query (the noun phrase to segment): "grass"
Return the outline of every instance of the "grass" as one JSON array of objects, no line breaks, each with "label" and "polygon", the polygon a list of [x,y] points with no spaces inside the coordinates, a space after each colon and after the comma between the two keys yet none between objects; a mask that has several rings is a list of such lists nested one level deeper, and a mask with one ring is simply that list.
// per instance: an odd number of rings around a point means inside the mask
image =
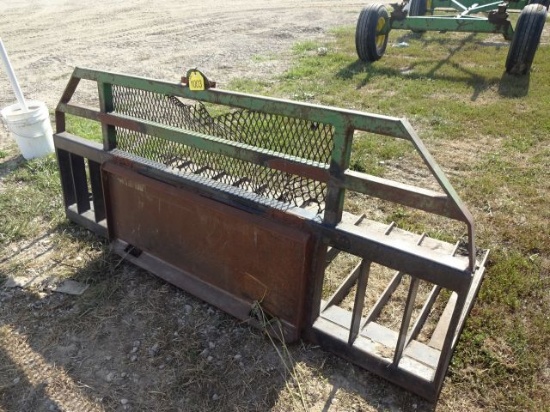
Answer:
[{"label": "grass", "polygon": [[[300,370],[296,365],[291,353],[288,348],[284,340],[284,336],[281,323],[276,319],[270,318],[264,311],[260,302],[254,302],[252,309],[258,319],[261,328],[272,345],[285,370],[285,373],[289,375],[291,379],[286,381],[286,389],[292,396],[292,410],[298,410],[309,411],[301,384],[302,379],[300,375]],[[281,340],[277,342],[273,336],[271,336],[272,330]],[[295,385],[297,391],[294,391],[292,385]]]},{"label": "grass", "polygon": [[7,175],[3,180],[4,189],[0,194],[0,236],[0,245],[6,246],[13,242],[34,237],[46,226],[50,227],[58,224],[63,220],[62,200],[59,196],[60,192],[59,176],[55,159],[51,156],[46,158],[23,163],[18,168]]},{"label": "grass", "polygon": [[[458,385],[448,385],[443,397],[468,397],[475,404],[497,410],[544,410],[550,405],[548,376],[550,333],[550,275],[548,265],[550,254],[550,209],[546,206],[550,193],[550,119],[547,115],[550,105],[550,86],[541,81],[550,75],[550,49],[546,43],[539,48],[529,82],[502,74],[507,48],[486,46],[487,35],[405,35],[410,46],[406,48],[389,48],[382,61],[369,65],[357,62],[354,55],[352,33],[348,28],[335,32],[335,41],[316,45],[310,42],[294,47],[297,63],[273,86],[266,89],[262,83],[245,85],[248,91],[285,97],[310,96],[309,101],[408,118],[449,175],[454,186],[473,212],[478,226],[478,245],[492,249],[488,271],[477,302],[452,363],[450,380]],[[376,159],[399,159],[406,155],[401,146],[384,154],[384,147],[366,139],[355,142],[352,168],[383,174],[383,169],[368,161],[369,154]],[[328,47],[327,56],[317,56],[317,47]],[[484,388],[471,394],[472,388]]]},{"label": "grass", "polygon": [[[298,43],[293,50],[294,65],[274,82],[244,80],[231,83],[230,89],[295,99],[407,118],[432,152],[475,217],[479,247],[491,249],[486,278],[454,356],[438,410],[547,410],[550,403],[550,225],[550,140],[550,49],[546,32],[529,78],[516,78],[502,74],[507,48],[494,42],[497,38],[489,35],[392,33],[385,57],[370,66],[356,61],[351,27],[335,31],[328,41]],[[109,256],[105,245],[83,230],[65,223],[57,170],[53,156],[45,159],[0,166],[2,185],[0,192],[0,277],[27,274],[29,265],[8,256],[48,233],[57,263],[52,272],[61,276],[73,276],[76,268],[80,279],[92,284],[90,296],[81,298],[75,318],[67,318],[80,333],[96,328],[98,320],[116,327],[112,317],[123,316],[115,305],[131,310],[128,293],[148,293],[141,289],[136,292],[121,281],[131,281],[128,266]],[[229,330],[230,319],[194,318],[183,326],[171,315],[167,324],[159,325],[168,336],[185,331],[188,342],[164,338],[179,369],[199,371],[180,373],[168,368],[166,374],[173,377],[175,382],[156,389],[170,397],[184,396],[200,410],[216,409],[208,398],[236,391],[251,400],[256,391],[270,401],[254,400],[256,406],[284,410],[315,404],[326,385],[327,376],[344,376],[350,382],[370,382],[363,372],[337,360],[301,363],[305,356],[303,347],[276,352],[275,359],[287,350],[293,351],[298,366],[289,367],[285,360],[279,371],[282,377],[289,373],[295,386],[280,385],[278,394],[256,381],[269,375],[262,365],[263,340],[251,332],[258,370],[248,367],[244,373],[223,363],[232,378],[246,377],[246,386],[230,381],[217,388],[217,379],[224,380],[224,374],[200,357],[207,338],[197,333],[203,320]],[[355,138],[351,168],[383,176],[389,171],[384,162],[407,165],[413,157],[406,144],[366,135]],[[166,301],[161,282],[149,281],[151,295],[145,307],[136,308],[141,323],[177,310],[177,304]],[[351,383],[342,390],[343,409],[370,408],[369,399],[356,394],[362,393],[375,399],[387,399],[378,393],[363,392]],[[98,136],[99,129],[71,118],[69,124],[75,134]],[[400,209],[393,218],[414,223],[417,216]],[[402,408],[425,404],[404,395],[394,395],[402,399]],[[10,157],[9,150],[0,150],[0,161]],[[396,49],[392,44],[406,41],[410,46]],[[176,355],[186,343],[189,350],[185,355]],[[233,399],[235,409],[247,404]],[[328,48],[324,56],[317,53],[318,47]],[[2,314],[7,318],[24,315]],[[192,301],[193,308],[204,309]],[[71,326],[62,325],[67,334]]]},{"label": "grass", "polygon": [[101,124],[97,122],[89,121],[85,119],[71,115],[66,115],[66,121],[67,125],[66,128],[73,134],[93,141],[102,142]]}]

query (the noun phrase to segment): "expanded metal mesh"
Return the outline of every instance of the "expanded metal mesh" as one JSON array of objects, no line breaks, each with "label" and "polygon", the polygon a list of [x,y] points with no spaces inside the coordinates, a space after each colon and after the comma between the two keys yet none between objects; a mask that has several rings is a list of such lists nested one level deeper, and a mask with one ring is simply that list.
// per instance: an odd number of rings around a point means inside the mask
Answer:
[{"label": "expanded metal mesh", "polygon": [[[119,86],[113,86],[113,96],[114,112],[169,126],[213,136],[232,142],[239,142],[259,148],[298,157],[306,160],[329,164],[333,142],[333,125],[316,123],[301,119],[242,109],[234,110],[213,116],[202,102],[187,103],[176,97]],[[317,181],[193,147],[122,128],[116,128],[117,148],[138,156],[158,162],[184,172],[198,174],[216,181],[244,189],[265,197],[285,202],[300,207],[312,207],[319,213],[323,212],[326,195],[326,184]]]}]

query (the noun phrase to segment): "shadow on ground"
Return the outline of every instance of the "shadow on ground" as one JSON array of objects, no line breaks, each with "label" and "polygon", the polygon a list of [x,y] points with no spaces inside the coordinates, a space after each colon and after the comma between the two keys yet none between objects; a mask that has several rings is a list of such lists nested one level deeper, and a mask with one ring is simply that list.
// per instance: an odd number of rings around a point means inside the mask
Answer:
[{"label": "shadow on ground", "polygon": [[0,179],[5,177],[12,172],[23,165],[25,161],[22,155],[11,156],[3,159],[0,158]]},{"label": "shadow on ground", "polygon": [[65,273],[67,277],[90,286],[80,297],[52,292],[39,287],[25,289],[0,287],[0,408],[9,411],[102,410],[177,411],[278,410],[312,410],[325,411],[348,410],[433,410],[434,406],[413,395],[310,344],[300,343],[287,346],[280,343],[273,344],[264,334],[110,253],[107,244],[99,241],[93,234],[71,224],[62,224],[45,235],[0,258],[0,271],[6,276],[12,274],[10,268],[25,266],[26,260],[34,259],[32,251],[44,238],[59,237],[54,250],[69,241],[77,245],[93,241],[95,247],[80,250],[81,266],[75,265],[72,260],[48,259],[51,247],[41,251],[41,259],[50,262],[48,273]]},{"label": "shadow on ground", "polygon": [[[378,65],[374,65],[358,60],[343,68],[336,74],[338,78],[349,79],[358,76],[357,90],[369,84],[374,77],[379,76],[405,77],[411,79],[423,79],[427,78],[467,84],[472,90],[471,101],[476,101],[482,93],[498,84],[498,92],[502,97],[511,98],[518,98],[528,95],[530,83],[530,75],[518,76],[503,73],[501,78],[483,76],[477,73],[475,69],[468,68],[466,64],[456,62],[451,59],[468,44],[475,40],[477,34],[473,33],[459,41],[457,47],[450,48],[447,56],[443,59],[437,61],[431,60],[413,60],[403,71]],[[447,44],[447,38],[424,40],[420,33],[408,33],[396,39],[395,44],[405,43],[411,40],[422,42],[424,47],[431,43]],[[451,66],[463,75],[453,75],[440,73],[445,66]],[[421,74],[415,71],[416,66],[430,67],[429,71],[423,70]]]}]

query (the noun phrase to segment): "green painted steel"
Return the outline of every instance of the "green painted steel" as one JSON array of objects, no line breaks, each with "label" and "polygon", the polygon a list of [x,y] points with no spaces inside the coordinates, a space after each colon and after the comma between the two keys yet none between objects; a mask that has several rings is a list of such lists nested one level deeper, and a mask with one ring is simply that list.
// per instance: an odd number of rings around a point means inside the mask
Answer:
[{"label": "green painted steel", "polygon": [[[507,41],[513,38],[514,30],[508,18],[507,10],[520,11],[528,4],[528,0],[513,1],[505,3],[500,1],[452,0],[418,0],[425,2],[426,15],[410,16],[405,12],[392,13],[391,29],[398,29],[411,30],[417,32],[429,31],[448,32],[487,33],[501,33]],[[402,6],[392,6],[398,10]]]},{"label": "green painted steel", "polygon": [[342,179],[344,171],[348,169],[351,155],[351,149],[353,137],[353,128],[340,124],[336,128],[334,136],[334,147],[332,153],[330,169],[330,174],[334,177],[329,183],[326,203],[327,205],[324,217],[324,222],[329,225],[335,225],[341,220],[344,207],[344,203],[345,191],[342,187],[338,185],[337,181]]},{"label": "green painted steel", "polygon": [[[270,315],[283,321],[282,333],[294,340],[301,335],[363,367],[432,401],[437,399],[456,342],[480,286],[488,253],[484,251],[477,260],[472,216],[411,125],[404,119],[213,89],[194,91],[187,85],[87,69],[76,68],[56,109],[57,132],[54,136],[67,218],[113,241],[114,252],[245,321],[255,322],[250,315],[257,302],[247,292],[241,253],[251,249],[252,240],[265,255],[250,272],[255,274],[274,267],[263,280],[283,285],[279,292],[272,292],[274,285],[264,286],[272,305]],[[406,140],[440,187],[435,191],[349,169],[354,139],[364,138],[365,133]],[[453,244],[398,228],[395,222],[377,222],[366,217],[374,210],[366,207],[362,215],[343,214],[345,193],[362,199],[362,195],[453,219],[467,225],[468,239]],[[406,276],[411,278],[401,323],[398,329],[378,323],[378,318]],[[326,281],[335,282],[329,266],[342,264],[334,259],[341,252],[361,260],[326,302],[321,298]],[[72,135],[65,130],[67,114],[100,123],[104,145]],[[436,330],[444,330],[444,340],[431,347],[418,340],[434,307],[437,298],[451,316],[438,318]],[[395,269],[395,275],[364,318],[370,268],[375,276]],[[97,83],[99,104],[89,108],[71,100],[81,79]],[[414,314],[419,285],[434,285],[419,314]],[[229,275],[219,282],[204,262],[218,259]],[[351,294],[355,283],[355,300],[351,311],[337,304]],[[272,253],[290,242],[291,247],[277,256]],[[279,298],[296,289],[295,300]],[[276,267],[281,258],[291,261],[282,269]],[[291,248],[297,250],[294,260],[287,259]],[[221,242],[213,241],[213,234],[224,236]],[[186,81],[195,87],[189,71]],[[198,230],[193,227],[199,219],[202,226]],[[445,289],[451,298],[441,295]]]},{"label": "green painted steel", "polygon": [[414,16],[401,20],[396,20],[392,22],[391,29],[400,29],[417,31],[462,32],[487,33],[502,33],[506,40],[513,38],[513,29],[511,24],[497,24],[491,23],[488,19],[469,16],[456,17],[434,16],[418,17]]},{"label": "green painted steel", "polygon": [[[464,10],[457,3],[450,0],[427,0],[428,9],[436,9],[434,8]],[[488,10],[496,9],[499,5],[503,3],[502,1],[490,1],[468,0],[460,0],[459,4],[467,8],[477,7],[486,5],[491,8]],[[508,4],[508,9],[520,10],[528,4],[528,0],[520,0],[518,1],[510,1]]]},{"label": "green painted steel", "polygon": [[[130,131],[144,137],[148,136],[179,144],[205,152],[223,156],[327,184],[323,223],[332,228],[341,221],[344,205],[344,197],[347,189],[461,221],[466,224],[469,236],[469,257],[471,269],[475,266],[474,232],[473,218],[442,171],[407,121],[397,118],[311,104],[212,89],[192,92],[186,85],[95,70],[76,68],[65,93],[56,110],[56,116],[63,125],[65,113],[100,122],[103,130],[104,150],[109,151],[117,147],[117,129]],[[273,115],[277,115],[332,125],[333,129],[333,141],[328,164],[213,136],[160,123],[153,121],[116,112],[113,100],[113,87],[123,87],[133,90],[149,92],[159,96],[177,96],[195,101],[211,103]],[[355,131],[363,131],[392,137],[409,141],[439,184],[443,194],[400,184],[349,170],[353,139]],[[96,110],[71,104],[70,99],[80,79],[95,81],[98,85],[100,108]]]},{"label": "green painted steel", "polygon": [[345,125],[364,131],[396,137],[404,139],[409,139],[400,119],[381,115],[369,114],[356,111],[337,109],[329,107],[266,97],[214,89],[202,91],[192,91],[178,83],[165,82],[146,78],[80,68],[76,68],[72,76],[82,79],[95,81],[102,83],[128,87],[165,95],[172,95],[215,104],[304,119],[314,122],[332,123],[336,127]]},{"label": "green painted steel", "polygon": [[[103,112],[109,112],[113,111],[113,99],[112,84],[102,82],[98,82],[98,93],[99,97],[100,109]],[[104,150],[110,150],[116,148],[116,135],[114,127],[110,125],[102,124],[103,135],[105,136],[104,143]]]},{"label": "green painted steel", "polygon": [[321,182],[329,182],[328,165],[317,162],[309,161],[293,156],[283,154],[238,142],[231,142],[221,138],[191,131],[187,131],[153,122],[147,121],[137,121],[126,116],[110,114],[102,114],[97,117],[103,124],[114,127],[116,126],[148,135],[158,137],[173,142],[217,154],[282,171],[290,171]]}]

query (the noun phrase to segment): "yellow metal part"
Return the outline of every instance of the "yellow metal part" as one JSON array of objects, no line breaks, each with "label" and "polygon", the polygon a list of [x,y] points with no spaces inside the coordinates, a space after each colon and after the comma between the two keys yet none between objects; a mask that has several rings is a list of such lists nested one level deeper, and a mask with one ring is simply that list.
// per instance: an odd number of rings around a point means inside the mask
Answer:
[{"label": "yellow metal part", "polygon": [[384,45],[387,34],[385,33],[384,28],[386,24],[386,19],[383,17],[379,17],[376,28],[376,47],[379,49],[383,47]]}]

